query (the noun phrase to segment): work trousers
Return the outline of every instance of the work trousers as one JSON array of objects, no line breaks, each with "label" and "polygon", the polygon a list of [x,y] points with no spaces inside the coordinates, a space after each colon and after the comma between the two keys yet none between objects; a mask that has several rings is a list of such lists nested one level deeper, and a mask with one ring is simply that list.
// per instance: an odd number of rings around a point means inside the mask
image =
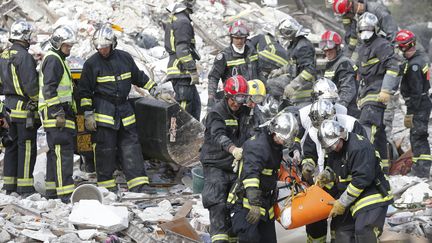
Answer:
[{"label": "work trousers", "polygon": [[413,114],[413,125],[410,131],[410,141],[413,154],[413,165],[412,170],[414,174],[419,177],[428,178],[430,177],[430,173],[432,158],[430,151],[430,148],[428,140],[428,126],[429,118],[431,111],[430,107],[428,109],[416,112],[412,112],[408,110],[407,114]]},{"label": "work trousers", "polygon": [[173,79],[172,82],[175,93],[176,93],[175,98],[182,108],[185,110],[197,120],[200,121],[201,106],[201,102],[199,94],[195,85],[190,85],[191,79]]},{"label": "work trousers", "polygon": [[35,164],[37,153],[36,141],[37,133],[37,127],[31,129],[27,129],[24,122],[11,122],[9,125],[9,135],[11,139],[11,144],[5,148],[4,165],[4,184],[3,189],[11,192],[15,191],[19,194],[24,193],[31,193],[35,191],[33,184],[33,171]]},{"label": "work trousers", "polygon": [[210,214],[210,232],[212,243],[219,243],[236,241],[236,238],[231,231],[231,223],[230,212],[227,206],[227,200],[228,194],[232,186],[235,182],[236,177],[235,173],[226,171],[213,167],[203,166],[204,180],[204,185],[202,195],[203,206],[209,210]]},{"label": "work trousers", "polygon": [[277,242],[275,226],[275,223],[273,219],[260,219],[258,223],[254,224],[250,224],[250,223],[246,221],[246,217],[250,209],[244,208],[240,208],[239,210],[235,210],[233,217],[232,216],[233,231],[238,237],[240,243],[246,243],[250,242],[257,243],[275,243]]},{"label": "work trousers", "polygon": [[68,128],[45,128],[49,150],[47,154],[46,189],[46,197],[52,197],[56,195],[60,197],[71,194],[75,190],[74,182],[72,177],[73,171],[74,141],[76,131]]},{"label": "work trousers", "polygon": [[95,155],[94,161],[96,174],[97,174],[98,186],[110,189],[117,186],[113,177],[113,174],[118,167],[117,164],[117,158],[119,158],[121,167],[126,178],[128,188],[130,189],[140,185],[149,184],[149,180],[146,174],[142,152],[141,145],[139,144],[137,132],[135,123],[126,129],[122,124],[118,130],[110,128],[99,126],[94,134],[93,141],[93,148]]}]

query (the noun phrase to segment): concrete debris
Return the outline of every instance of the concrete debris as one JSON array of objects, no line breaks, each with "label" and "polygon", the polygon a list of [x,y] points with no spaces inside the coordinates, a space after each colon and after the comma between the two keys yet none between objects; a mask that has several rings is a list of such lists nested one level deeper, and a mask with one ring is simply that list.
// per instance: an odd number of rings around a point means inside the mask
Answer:
[{"label": "concrete debris", "polygon": [[83,240],[89,240],[98,235],[98,230],[94,229],[85,229],[83,230],[78,230],[77,233],[80,239]]},{"label": "concrete debris", "polygon": [[102,204],[96,200],[82,200],[73,205],[71,214],[69,216],[69,221],[73,224],[79,227],[101,229],[106,231],[110,233],[114,233],[126,229],[128,226],[128,211],[126,207],[116,207]]},{"label": "concrete debris", "polygon": [[145,208],[142,212],[138,213],[138,217],[142,219],[143,221],[152,222],[162,222],[171,221],[174,217],[172,213],[173,208],[171,204],[168,200],[163,200],[163,201],[159,203],[157,207],[149,207]]},{"label": "concrete debris", "polygon": [[403,203],[407,204],[416,203],[420,203],[429,198],[432,197],[432,191],[429,184],[424,182],[422,182],[418,184],[407,189],[402,195],[400,199],[396,200],[396,203]]},{"label": "concrete debris", "polygon": [[4,243],[9,241],[10,239],[11,241],[11,237],[9,233],[5,230],[1,230],[0,235],[0,243]]},{"label": "concrete debris", "polygon": [[59,236],[58,242],[61,243],[79,242],[81,241],[77,234],[73,233],[70,233],[63,235],[60,237]]},{"label": "concrete debris", "polygon": [[57,238],[57,236],[53,234],[50,230],[46,228],[43,228],[37,231],[36,231],[25,229],[21,231],[21,234],[32,239],[45,242],[49,242]]}]

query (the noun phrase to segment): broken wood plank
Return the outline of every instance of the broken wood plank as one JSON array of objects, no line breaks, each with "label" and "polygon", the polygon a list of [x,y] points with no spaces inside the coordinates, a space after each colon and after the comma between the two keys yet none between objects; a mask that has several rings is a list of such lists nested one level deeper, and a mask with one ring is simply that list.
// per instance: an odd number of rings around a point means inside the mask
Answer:
[{"label": "broken wood plank", "polygon": [[142,229],[131,223],[129,223],[129,228],[121,232],[128,236],[133,240],[138,243],[154,243],[158,242],[157,240],[150,236]]},{"label": "broken wood plank", "polygon": [[176,220],[174,219],[182,218],[182,217],[186,218],[186,217],[189,213],[191,211],[192,207],[194,204],[193,202],[189,200],[190,201],[186,201],[180,209],[178,210],[173,219]]},{"label": "broken wood plank", "polygon": [[166,235],[169,234],[170,231],[181,235],[185,237],[194,241],[200,241],[200,237],[199,236],[195,230],[190,224],[188,220],[185,218],[179,218],[159,225],[160,228],[164,231]]}]

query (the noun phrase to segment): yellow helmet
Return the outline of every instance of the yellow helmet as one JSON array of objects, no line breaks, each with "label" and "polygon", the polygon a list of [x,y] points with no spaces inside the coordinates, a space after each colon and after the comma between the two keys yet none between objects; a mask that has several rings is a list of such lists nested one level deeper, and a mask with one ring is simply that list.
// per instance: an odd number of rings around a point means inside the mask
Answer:
[{"label": "yellow helmet", "polygon": [[266,89],[265,84],[260,80],[258,79],[248,80],[248,94],[250,95],[252,102],[256,103],[260,103],[263,102],[266,96]]}]

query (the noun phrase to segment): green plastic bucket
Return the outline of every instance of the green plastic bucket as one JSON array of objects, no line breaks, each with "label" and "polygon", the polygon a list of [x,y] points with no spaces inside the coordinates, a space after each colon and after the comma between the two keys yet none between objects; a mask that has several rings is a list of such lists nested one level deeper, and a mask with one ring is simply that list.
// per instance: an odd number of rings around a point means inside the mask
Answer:
[{"label": "green plastic bucket", "polygon": [[203,168],[201,167],[195,167],[191,170],[192,174],[192,187],[193,193],[201,193],[203,189],[204,183]]}]

